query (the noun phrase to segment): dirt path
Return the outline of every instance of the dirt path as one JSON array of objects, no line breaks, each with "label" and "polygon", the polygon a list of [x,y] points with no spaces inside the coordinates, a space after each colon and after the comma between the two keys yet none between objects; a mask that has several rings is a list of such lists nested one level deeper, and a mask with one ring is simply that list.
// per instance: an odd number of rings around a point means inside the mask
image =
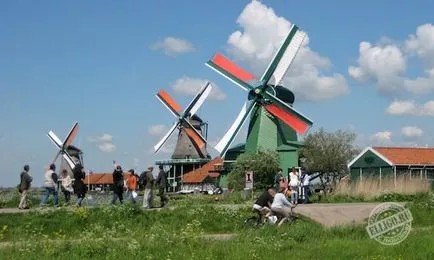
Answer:
[{"label": "dirt path", "polygon": [[[327,227],[337,226],[342,225],[348,225],[359,224],[369,217],[370,213],[376,206],[382,203],[325,203],[323,204],[301,204],[297,206],[294,210],[295,213],[303,215],[312,219],[313,220],[318,222]],[[404,204],[403,202],[398,204]]]}]

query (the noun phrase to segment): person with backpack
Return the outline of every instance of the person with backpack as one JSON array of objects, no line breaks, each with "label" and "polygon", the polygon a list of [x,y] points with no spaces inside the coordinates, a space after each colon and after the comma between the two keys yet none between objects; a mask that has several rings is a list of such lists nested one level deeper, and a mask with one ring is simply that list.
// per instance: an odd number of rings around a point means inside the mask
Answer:
[{"label": "person with backpack", "polygon": [[53,195],[54,203],[54,207],[57,208],[59,207],[58,200],[58,177],[56,173],[55,172],[55,168],[56,170],[55,164],[50,164],[49,169],[45,172],[44,179],[45,194],[42,199],[40,205],[42,207],[46,206],[46,204],[50,195]]},{"label": "person with backpack", "polygon": [[112,203],[114,206],[118,198],[121,205],[123,202],[124,183],[123,172],[121,166],[118,164],[113,172],[113,194]]},{"label": "person with backpack", "polygon": [[30,188],[32,180],[32,178],[29,173],[29,169],[30,169],[29,165],[25,165],[23,170],[20,175],[20,180],[19,191],[21,194],[21,196],[19,206],[18,208],[21,209],[29,209],[28,205],[27,204],[27,199],[28,191]]},{"label": "person with backpack", "polygon": [[146,181],[146,177],[147,171],[144,171],[140,174],[138,183],[139,187],[139,190],[144,190],[145,183]]},{"label": "person with backpack", "polygon": [[87,191],[87,187],[84,183],[85,175],[86,175],[83,167],[80,163],[77,163],[73,170],[74,181],[73,188],[74,192],[77,196],[76,206],[81,208],[81,204],[85,197],[85,195]]},{"label": "person with backpack", "polygon": [[160,198],[161,204],[161,208],[163,208],[169,201],[169,197],[165,193],[167,186],[167,173],[164,171],[163,166],[164,165],[159,165],[159,169],[160,169],[158,176],[156,180],[156,184],[158,185],[159,191],[158,195]]}]

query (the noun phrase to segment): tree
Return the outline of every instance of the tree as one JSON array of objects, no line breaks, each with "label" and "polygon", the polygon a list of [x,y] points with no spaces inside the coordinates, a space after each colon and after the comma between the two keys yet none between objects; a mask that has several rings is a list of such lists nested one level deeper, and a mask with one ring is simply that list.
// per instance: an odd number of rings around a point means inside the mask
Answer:
[{"label": "tree", "polygon": [[274,176],[279,166],[279,157],[277,152],[272,150],[263,150],[259,149],[256,153],[245,153],[240,155],[237,159],[228,176],[229,187],[236,189],[243,189],[245,182],[245,171],[249,170],[253,171],[254,181],[254,189],[263,189],[267,186],[273,184]]},{"label": "tree", "polygon": [[359,153],[359,149],[355,147],[354,143],[357,137],[355,133],[348,131],[339,130],[335,132],[327,132],[322,128],[318,131],[307,135],[304,140],[305,144],[304,146],[300,151],[300,156],[305,158],[303,165],[308,172],[317,172],[322,173],[328,183],[332,185],[336,184],[344,175],[348,174],[347,164]]}]

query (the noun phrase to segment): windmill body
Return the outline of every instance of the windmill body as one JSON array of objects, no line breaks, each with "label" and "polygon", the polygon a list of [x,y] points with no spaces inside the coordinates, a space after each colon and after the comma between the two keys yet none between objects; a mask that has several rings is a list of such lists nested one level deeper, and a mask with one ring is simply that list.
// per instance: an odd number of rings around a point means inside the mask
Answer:
[{"label": "windmill body", "polygon": [[[206,65],[231,81],[242,89],[247,92],[247,100],[234,122],[221,140],[215,147],[226,160],[234,160],[239,154],[244,152],[248,153],[255,152],[261,149],[270,149],[278,152],[280,159],[280,168],[285,169],[298,166],[298,150],[303,144],[297,140],[297,134],[305,134],[312,124],[311,120],[293,108],[295,97],[290,90],[279,85],[299,50],[305,38],[305,33],[300,31],[296,25],[292,25],[290,32],[273,58],[261,78],[257,80],[255,76],[241,68],[218,52]],[[249,117],[249,126],[245,144],[230,148],[236,136]]]},{"label": "windmill body", "polygon": [[[209,156],[205,146],[199,147],[194,143],[193,139],[190,138],[186,130],[182,127],[179,128],[177,142],[174,151],[171,157],[173,159],[204,159],[209,158]],[[192,126],[196,129],[196,131],[203,135],[203,129],[202,131],[203,122],[198,116],[194,115],[195,116],[188,117],[187,119]]]},{"label": "windmill body", "polygon": [[47,135],[53,143],[60,150],[56,154],[55,158],[53,159],[52,163],[55,163],[60,155],[61,157],[61,163],[59,169],[59,174],[65,169],[67,170],[68,174],[72,176],[72,171],[77,163],[83,164],[82,151],[78,148],[72,145],[74,139],[78,132],[79,127],[77,121],[73,126],[69,133],[66,137],[64,142],[61,141],[53,131],[49,131]]},{"label": "windmill body", "polygon": [[183,112],[181,107],[168,93],[163,90],[159,91],[156,96],[159,101],[176,117],[176,120],[170,129],[154,147],[156,153],[160,151],[174,132],[178,129],[178,136],[175,148],[170,160],[156,161],[156,164],[166,166],[166,171],[168,171],[168,181],[171,187],[169,191],[177,191],[183,186],[183,174],[195,170],[210,161],[210,157],[206,149],[206,139],[203,135],[203,126],[206,125],[196,114],[196,113],[212,90],[212,85],[208,82],[197,94]]}]

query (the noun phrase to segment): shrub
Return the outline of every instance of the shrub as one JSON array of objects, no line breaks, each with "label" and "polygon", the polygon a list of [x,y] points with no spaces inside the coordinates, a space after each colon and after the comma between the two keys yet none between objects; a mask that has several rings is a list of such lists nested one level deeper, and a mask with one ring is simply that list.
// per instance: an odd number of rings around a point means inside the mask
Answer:
[{"label": "shrub", "polygon": [[274,176],[277,171],[279,163],[279,158],[277,152],[272,150],[264,150],[260,149],[255,153],[246,153],[239,156],[236,161],[234,166],[228,176],[229,186],[232,188],[239,190],[244,188],[245,178],[245,171],[250,170],[254,172],[254,189],[265,189],[266,186],[273,184]]}]

